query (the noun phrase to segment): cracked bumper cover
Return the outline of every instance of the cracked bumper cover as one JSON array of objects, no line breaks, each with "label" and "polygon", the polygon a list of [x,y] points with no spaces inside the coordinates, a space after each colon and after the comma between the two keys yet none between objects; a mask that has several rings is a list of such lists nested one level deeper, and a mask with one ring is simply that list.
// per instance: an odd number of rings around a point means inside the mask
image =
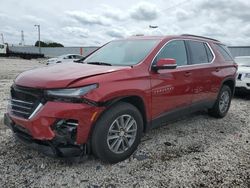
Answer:
[{"label": "cracked bumper cover", "polygon": [[15,124],[11,119],[8,114],[4,114],[4,124],[10,128],[13,132],[18,141],[19,141],[25,145],[46,155],[52,157],[72,157],[79,156],[83,154],[86,154],[86,145],[79,146],[77,145],[60,145],[60,140],[58,140],[56,136],[51,140],[41,140],[33,139],[31,135],[29,135],[28,131],[24,128]]}]

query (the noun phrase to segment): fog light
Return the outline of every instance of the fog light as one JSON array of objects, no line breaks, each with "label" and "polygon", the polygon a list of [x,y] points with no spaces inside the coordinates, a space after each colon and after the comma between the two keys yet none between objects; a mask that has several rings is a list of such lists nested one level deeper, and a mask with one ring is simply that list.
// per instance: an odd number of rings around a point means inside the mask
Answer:
[{"label": "fog light", "polygon": [[57,139],[59,139],[61,143],[68,144],[75,144],[76,140],[76,136],[77,132],[78,122],[77,120],[69,119],[65,120],[63,119],[58,121],[53,128],[54,131],[56,135]]}]

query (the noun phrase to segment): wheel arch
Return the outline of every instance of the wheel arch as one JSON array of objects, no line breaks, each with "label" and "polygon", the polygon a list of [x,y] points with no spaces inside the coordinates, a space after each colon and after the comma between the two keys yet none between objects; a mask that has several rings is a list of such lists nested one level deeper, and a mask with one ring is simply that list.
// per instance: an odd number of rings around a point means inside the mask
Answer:
[{"label": "wheel arch", "polygon": [[137,95],[132,95],[128,96],[122,96],[111,99],[101,104],[102,106],[106,107],[105,110],[104,110],[100,113],[98,117],[95,121],[94,125],[92,126],[89,135],[89,139],[94,131],[95,125],[99,118],[110,108],[114,105],[119,102],[124,102],[129,103],[136,107],[138,109],[142,116],[143,120],[143,132],[146,132],[147,128],[147,114],[145,106],[145,102],[144,102],[143,98]]},{"label": "wheel arch", "polygon": [[226,78],[228,79],[223,80],[222,85],[221,83],[220,91],[224,84],[225,85],[226,85],[230,87],[232,93],[232,97],[234,95],[235,87],[235,79],[231,78]]},{"label": "wheel arch", "polygon": [[142,116],[143,120],[143,130],[145,133],[147,126],[147,117],[146,106],[144,101],[143,98],[137,95],[132,95],[130,96],[124,96],[112,99],[106,102],[105,105],[108,109],[109,108],[115,104],[119,102],[125,102],[130,104],[134,106],[138,109]]},{"label": "wheel arch", "polygon": [[123,96],[114,98],[107,101],[101,104],[101,105],[106,107],[99,115],[97,119],[95,121],[89,133],[87,145],[87,149],[90,154],[91,152],[91,138],[94,130],[96,126],[96,123],[101,116],[111,107],[119,102],[124,102],[129,103],[136,107],[138,109],[142,116],[143,120],[143,132],[146,132],[147,130],[148,125],[147,118],[147,114],[145,106],[145,103],[142,97],[136,95],[133,95],[129,96]]}]

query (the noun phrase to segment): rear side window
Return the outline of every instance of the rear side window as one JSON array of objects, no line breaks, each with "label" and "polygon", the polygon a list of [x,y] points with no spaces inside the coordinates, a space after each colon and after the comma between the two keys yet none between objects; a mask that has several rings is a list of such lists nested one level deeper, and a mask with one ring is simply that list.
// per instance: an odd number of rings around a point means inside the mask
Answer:
[{"label": "rear side window", "polygon": [[191,64],[202,64],[211,62],[213,58],[213,55],[207,44],[203,42],[193,41],[188,41],[188,43],[191,59]]},{"label": "rear side window", "polygon": [[171,58],[176,60],[177,66],[180,66],[187,65],[187,56],[186,49],[184,41],[178,40],[170,42],[166,45],[166,47],[165,45],[161,51],[160,51],[155,60],[154,63],[160,59],[165,58]]},{"label": "rear side window", "polygon": [[233,58],[229,50],[225,45],[219,44],[215,44],[215,45],[217,49],[224,58],[226,61],[233,61]]}]

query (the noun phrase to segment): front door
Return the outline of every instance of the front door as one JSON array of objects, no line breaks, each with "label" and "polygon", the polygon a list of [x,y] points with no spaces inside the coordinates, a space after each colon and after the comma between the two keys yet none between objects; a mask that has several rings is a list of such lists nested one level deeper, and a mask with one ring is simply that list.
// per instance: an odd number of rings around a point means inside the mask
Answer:
[{"label": "front door", "polygon": [[177,68],[175,69],[162,70],[158,70],[158,72],[151,72],[152,104],[152,120],[156,119],[174,111],[178,111],[178,109],[182,109],[189,106],[191,104],[192,96],[192,80],[193,82],[192,73],[192,68],[188,64],[188,59],[185,42],[181,40],[174,40],[167,43],[160,51],[153,61],[154,65],[159,59],[164,58],[171,58],[175,59],[177,64]]}]

